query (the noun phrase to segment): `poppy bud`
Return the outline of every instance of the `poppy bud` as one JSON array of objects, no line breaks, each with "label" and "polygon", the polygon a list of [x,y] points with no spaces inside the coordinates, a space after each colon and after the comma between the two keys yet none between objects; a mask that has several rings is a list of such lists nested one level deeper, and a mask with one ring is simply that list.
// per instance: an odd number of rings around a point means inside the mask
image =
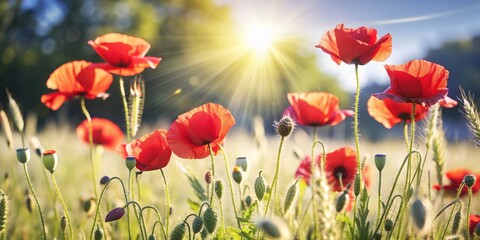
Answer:
[{"label": "poppy bud", "polygon": [[62,232],[65,232],[67,225],[67,220],[66,216],[62,216],[60,220],[60,224]]},{"label": "poppy bud", "polygon": [[386,155],[384,154],[376,154],[374,158],[376,167],[378,170],[379,171],[381,172],[384,168],[386,161]]},{"label": "poppy bud", "polygon": [[104,237],[104,232],[97,224],[97,228],[94,234],[94,240],[102,240]]},{"label": "poppy bud", "polygon": [[100,185],[106,185],[110,179],[110,177],[108,176],[103,176],[100,180]]},{"label": "poppy bud", "polygon": [[89,200],[84,201],[83,205],[83,209],[85,213],[89,216],[92,215],[96,207],[96,202],[94,198],[87,199]]},{"label": "poppy bud", "polygon": [[131,156],[127,156],[126,158],[126,162],[125,163],[127,168],[131,171],[136,165],[136,161],[135,157]]},{"label": "poppy bud", "polygon": [[381,240],[382,238],[382,233],[378,233],[378,232],[374,234],[373,238],[376,240]]},{"label": "poppy bud", "polygon": [[339,195],[336,200],[336,204],[335,204],[337,213],[338,212],[341,212],[345,207],[348,204],[346,204],[348,201],[349,200],[348,191],[342,191]]},{"label": "poppy bud", "polygon": [[150,235],[148,239],[149,240],[156,240],[156,237],[154,235]]},{"label": "poppy bud", "polygon": [[42,158],[45,168],[52,173],[53,173],[56,167],[58,162],[58,158],[57,154],[55,150],[48,150],[44,152],[43,151],[43,156]]},{"label": "poppy bud", "polygon": [[354,193],[357,198],[360,193],[361,187],[360,175],[358,174],[356,174],[354,181]]},{"label": "poppy bud", "polygon": [[250,207],[252,203],[252,198],[249,194],[247,197],[246,195],[245,202],[246,206],[247,204],[247,207]]},{"label": "poppy bud", "polygon": [[204,177],[205,181],[207,184],[211,184],[212,182],[212,173],[210,170],[206,172]]},{"label": "poppy bud", "polygon": [[118,220],[118,219],[122,218],[125,213],[125,211],[123,207],[117,207],[119,208],[115,208],[110,211],[105,218],[105,222],[109,222]]},{"label": "poppy bud", "polygon": [[394,225],[393,221],[391,219],[387,218],[385,221],[384,229],[388,232],[392,230]]},{"label": "poppy bud", "polygon": [[283,210],[285,214],[287,214],[291,208],[291,207],[296,200],[296,199],[298,195],[298,188],[299,188],[297,184],[298,183],[298,179],[301,179],[299,178],[298,178],[295,183],[290,186],[287,192],[284,203],[284,206]]},{"label": "poppy bud", "polygon": [[254,186],[254,188],[256,196],[259,201],[262,201],[264,197],[266,189],[266,183],[265,178],[260,174],[262,174],[262,170],[261,172],[260,170],[259,175],[255,181]]},{"label": "poppy bud", "polygon": [[464,179],[465,184],[468,188],[472,188],[476,181],[476,177],[473,175],[469,174],[465,176]]},{"label": "poppy bud", "polygon": [[458,208],[460,209],[455,213],[454,219],[453,217],[452,230],[452,234],[456,235],[458,231],[461,224],[462,212],[462,208]]},{"label": "poppy bud", "polygon": [[235,166],[233,170],[232,176],[234,180],[237,184],[240,184],[242,182],[243,178],[243,172],[240,167],[236,166]]},{"label": "poppy bud", "polygon": [[476,236],[480,236],[480,223],[478,223],[475,227],[474,231]]},{"label": "poppy bud", "polygon": [[292,133],[295,126],[295,124],[291,117],[289,116],[285,116],[277,123],[276,124],[276,129],[278,134],[283,137],[287,137]]},{"label": "poppy bud", "polygon": [[236,162],[236,164],[235,165],[239,167],[245,172],[247,171],[248,165],[247,158],[245,157],[237,157]]},{"label": "poppy bud", "polygon": [[30,153],[29,148],[18,148],[17,150],[16,148],[17,158],[20,163],[24,163],[24,164],[28,162],[29,161],[31,157]]},{"label": "poppy bud", "polygon": [[34,207],[32,198],[30,194],[28,194],[27,193],[25,203],[28,211],[30,212],[28,213],[32,213]]},{"label": "poppy bud", "polygon": [[288,226],[286,226],[285,222],[279,218],[274,217],[276,218],[268,219],[263,219],[259,221],[255,224],[260,230],[264,232],[266,236],[272,239],[291,239],[291,238]]},{"label": "poppy bud", "polygon": [[413,221],[416,227],[420,232],[424,232],[429,231],[430,225],[429,220],[430,222],[429,216],[430,218],[430,211],[429,206],[427,202],[417,198],[412,204],[410,208],[410,213],[413,219]]},{"label": "poppy bud", "polygon": [[192,230],[194,234],[199,233],[201,230],[202,232],[203,226],[204,226],[202,217],[198,216],[193,220],[192,225]]},{"label": "poppy bud", "polygon": [[205,229],[210,233],[212,233],[215,231],[217,224],[217,215],[213,210],[213,209],[209,207],[204,213],[203,216],[203,220]]},{"label": "poppy bud", "polygon": [[219,199],[221,199],[223,195],[223,182],[220,178],[219,180],[216,180],[215,183],[214,189],[216,194]]},{"label": "poppy bud", "polygon": [[173,240],[183,240],[185,236],[186,230],[186,224],[183,222],[175,227],[171,234],[170,239]]}]

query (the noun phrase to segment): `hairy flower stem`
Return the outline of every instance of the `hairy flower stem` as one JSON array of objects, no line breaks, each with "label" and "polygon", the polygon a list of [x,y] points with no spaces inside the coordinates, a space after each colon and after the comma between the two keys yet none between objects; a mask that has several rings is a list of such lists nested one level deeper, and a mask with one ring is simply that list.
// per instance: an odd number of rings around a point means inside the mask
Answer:
[{"label": "hairy flower stem", "polygon": [[[317,208],[315,199],[316,187],[316,172],[317,166],[315,154],[314,152],[315,148],[315,144],[317,141],[317,128],[313,126],[313,142],[311,152],[311,161],[312,159],[311,166],[311,178],[310,182],[312,187],[312,206],[313,210],[312,214],[313,214],[314,227],[314,231],[313,236],[317,236],[317,225],[318,227],[317,218],[318,220],[317,213]],[[320,167],[323,169],[323,163]],[[322,159],[322,163],[324,161],[323,157]]]},{"label": "hairy flower stem", "polygon": [[[212,179],[210,184],[211,186],[210,194],[210,198],[209,205],[213,208],[214,199],[213,197],[215,193],[214,187],[215,173],[215,164],[213,151],[210,144],[208,144],[209,153],[210,153],[212,174],[211,176],[211,180]],[[228,174],[227,175],[228,177]],[[233,197],[233,194],[232,195]]]},{"label": "hairy flower stem", "polygon": [[[221,150],[223,156],[226,169],[228,183],[229,183],[230,192],[232,204],[234,212],[238,227],[241,229],[241,225],[239,220],[238,218],[238,214],[236,206],[234,197],[232,181],[231,182],[230,172],[227,159],[227,156],[222,146],[220,146],[220,150]],[[214,185],[216,184],[212,184],[212,195],[215,194]],[[213,152],[211,148],[210,147],[210,151],[213,156]]]},{"label": "hairy flower stem", "polygon": [[[411,154],[410,154],[408,160],[405,185],[403,196],[404,201],[402,202],[399,221],[399,226],[397,235],[398,239],[401,239],[403,218],[405,214],[409,200],[410,200],[407,196],[409,190],[412,184],[413,180],[413,177],[411,182],[410,178],[412,177],[411,168]],[[414,141],[415,137],[415,112],[416,104],[414,101],[412,104],[411,121],[410,128],[411,128],[409,149],[409,153],[411,153],[413,150]],[[422,160],[422,158],[419,159]]]},{"label": "hairy flower stem", "polygon": [[150,206],[146,206],[142,208],[140,212],[142,215],[143,217],[143,211],[149,209],[154,210],[157,216],[157,220],[154,225],[152,229],[152,235],[154,235],[155,226],[158,222],[160,224],[162,232],[164,238],[162,239],[168,239],[166,230],[164,224],[162,223],[163,221],[161,215],[158,210],[154,207]]},{"label": "hairy flower stem", "polygon": [[166,220],[165,226],[167,234],[168,234],[169,226],[170,208],[170,197],[168,184],[167,180],[163,171],[163,169],[160,169],[164,183],[165,189],[166,204],[165,215]]},{"label": "hairy flower stem", "polygon": [[[281,136],[281,138],[278,150],[276,165],[274,177],[270,188],[269,195],[266,206],[264,212],[264,218],[265,218],[268,212],[269,206],[273,195],[273,201],[275,201],[276,187],[276,183],[277,185],[279,171],[280,163],[280,159],[282,148],[284,141],[285,137]],[[273,190],[273,194],[272,193]]]},{"label": "hairy flower stem", "polygon": [[126,97],[124,82],[123,78],[120,74],[119,83],[120,91],[121,93],[124,110],[125,124],[126,128],[127,142],[130,142],[132,133],[130,125],[129,116],[129,112],[128,105]]},{"label": "hairy flower stem", "polygon": [[[356,87],[356,89],[354,107],[354,135],[357,161],[360,161],[360,156],[359,137],[358,116],[359,107],[360,87],[360,83],[359,79],[358,70],[359,65],[355,64]],[[363,183],[362,168],[361,164],[359,162],[358,166],[358,170],[357,171],[359,175],[360,183]],[[352,210],[354,214],[354,218],[355,218],[356,206],[356,204],[357,198],[354,198],[354,207]],[[355,226],[356,222],[355,219],[352,222],[352,229],[353,229],[352,233],[352,237],[354,236]]]},{"label": "hairy flower stem", "polygon": [[[100,214],[100,208],[101,202],[107,188],[112,181],[115,180],[119,181],[122,187],[123,192],[126,203],[128,204],[128,194],[126,190],[125,186],[123,182],[120,178],[116,177],[113,177],[109,179],[109,180],[105,185],[103,189],[97,202],[97,205],[95,215],[93,220],[92,227],[90,233],[89,239],[93,239],[93,236],[96,224],[96,221]],[[130,231],[129,233],[129,237],[131,235]],[[101,222],[103,226],[103,221],[101,221]],[[101,228],[105,229],[104,227]]]},{"label": "hairy flower stem", "polygon": [[29,186],[31,192],[34,198],[39,211],[40,218],[42,226],[44,239],[46,240],[47,238],[45,224],[43,216],[39,202],[38,197],[37,197],[33,187],[33,185],[29,176],[27,165],[26,163],[23,163],[24,172],[26,177],[27,182]]},{"label": "hairy flower stem", "polygon": [[[456,197],[456,201],[455,199],[454,204],[451,212],[448,219],[447,224],[444,228],[444,230],[440,239],[445,239],[445,236],[447,231],[449,227],[449,225],[452,219],[454,211],[455,211],[457,204],[462,204],[462,202],[458,199],[460,199],[460,195],[461,191],[465,185],[463,181],[457,190]],[[468,214],[467,217],[468,219]],[[467,230],[468,232],[468,229]]]},{"label": "hairy flower stem", "polygon": [[381,202],[381,193],[382,177],[382,172],[380,169],[379,173],[379,177],[378,190],[378,196],[377,213],[377,224],[379,220],[380,221]]},{"label": "hairy flower stem", "polygon": [[67,219],[67,223],[69,228],[70,235],[70,239],[74,240],[73,233],[72,223],[67,209],[67,205],[65,203],[60,191],[56,182],[56,180],[54,174],[52,173],[51,175],[52,181],[58,197],[59,198],[63,208],[64,213]]},{"label": "hairy flower stem", "polygon": [[[129,170],[128,175],[128,182],[127,191],[128,191],[126,195],[127,197],[127,202],[132,199],[133,199],[133,192],[132,175],[133,170]],[[129,234],[129,239],[131,239],[131,229],[130,212],[130,208],[127,207],[127,226]]]},{"label": "hairy flower stem", "polygon": [[470,240],[470,234],[468,233],[470,228],[470,221],[469,221],[471,209],[472,192],[472,188],[470,186],[468,189],[468,197],[467,212],[466,216],[467,216],[466,224],[467,236],[467,240]]}]

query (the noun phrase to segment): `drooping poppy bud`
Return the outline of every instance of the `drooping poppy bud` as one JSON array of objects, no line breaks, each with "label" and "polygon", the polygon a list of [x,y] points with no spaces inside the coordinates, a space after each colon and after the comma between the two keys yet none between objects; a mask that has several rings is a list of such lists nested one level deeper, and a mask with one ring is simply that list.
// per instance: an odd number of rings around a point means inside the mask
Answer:
[{"label": "drooping poppy bud", "polygon": [[261,172],[260,170],[259,175],[255,181],[254,186],[256,196],[259,201],[262,201],[264,197],[266,189],[266,183],[265,179],[262,175],[262,170]]},{"label": "drooping poppy bud", "polygon": [[115,208],[110,211],[105,218],[105,222],[109,222],[118,220],[118,219],[122,218],[125,213],[125,209],[122,207],[117,207],[119,208]]},{"label": "drooping poppy bud", "polygon": [[192,226],[192,230],[194,234],[198,233],[202,230],[204,226],[202,217],[198,216],[193,220]]},{"label": "drooping poppy bud", "polygon": [[215,231],[217,224],[217,215],[212,208],[207,208],[203,215],[204,226],[206,230],[210,233],[212,233]]}]

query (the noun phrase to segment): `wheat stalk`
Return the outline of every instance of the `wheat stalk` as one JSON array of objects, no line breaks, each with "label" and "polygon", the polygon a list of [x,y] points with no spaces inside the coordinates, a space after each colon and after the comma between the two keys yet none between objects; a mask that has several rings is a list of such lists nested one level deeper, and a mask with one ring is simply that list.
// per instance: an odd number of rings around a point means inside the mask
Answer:
[{"label": "wheat stalk", "polygon": [[476,144],[480,147],[480,119],[477,108],[474,102],[473,96],[469,93],[468,96],[462,88],[460,88],[461,96],[461,100],[463,104],[461,112],[467,120],[469,128],[475,139]]}]

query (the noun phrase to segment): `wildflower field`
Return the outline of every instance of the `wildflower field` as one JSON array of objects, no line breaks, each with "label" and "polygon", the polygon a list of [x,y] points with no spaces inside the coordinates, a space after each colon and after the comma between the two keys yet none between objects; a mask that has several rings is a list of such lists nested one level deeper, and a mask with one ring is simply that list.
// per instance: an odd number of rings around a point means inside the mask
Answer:
[{"label": "wildflower field", "polygon": [[[348,64],[356,75],[356,91],[353,109],[340,109],[339,97],[329,92],[290,92],[285,97],[289,103],[273,125],[275,135],[267,135],[261,119],[255,119],[251,132],[236,126],[236,117],[226,106],[213,102],[202,102],[180,115],[172,122],[162,122],[155,125],[141,125],[147,83],[140,76],[145,69],[155,69],[162,62],[160,57],[147,55],[151,45],[142,38],[116,33],[107,33],[86,43],[106,62],[93,63],[88,60],[78,60],[65,63],[53,70],[45,85],[50,89],[38,100],[55,112],[68,100],[80,105],[85,120],[77,126],[49,124],[37,132],[35,117],[22,116],[21,107],[15,102],[15,93],[7,91],[8,99],[0,113],[3,140],[0,144],[0,239],[448,239],[480,239],[480,205],[477,193],[480,189],[480,172],[474,162],[480,140],[480,119],[472,96],[465,89],[460,99],[449,98],[447,84],[450,72],[439,64],[419,59],[401,63],[383,65],[390,79],[390,87],[369,97],[361,94],[358,72],[365,64],[380,64],[390,57],[392,50],[392,37],[389,33],[377,38],[377,30],[369,27],[349,28],[340,24],[321,35],[319,43],[311,44],[338,64]],[[366,108],[371,118],[389,129],[398,124],[404,125],[404,138],[374,143],[361,139],[362,126],[358,124],[358,108]],[[456,107],[467,119],[474,142],[449,143],[445,139],[442,121],[442,109]],[[91,116],[86,102],[108,97],[106,92],[120,91],[122,98],[124,125],[120,127],[108,119]],[[350,122],[353,139],[333,140],[318,133],[319,128],[332,128],[345,121]],[[359,106],[359,98],[368,98],[367,106]],[[114,81],[118,81],[120,89],[109,88]]]}]

